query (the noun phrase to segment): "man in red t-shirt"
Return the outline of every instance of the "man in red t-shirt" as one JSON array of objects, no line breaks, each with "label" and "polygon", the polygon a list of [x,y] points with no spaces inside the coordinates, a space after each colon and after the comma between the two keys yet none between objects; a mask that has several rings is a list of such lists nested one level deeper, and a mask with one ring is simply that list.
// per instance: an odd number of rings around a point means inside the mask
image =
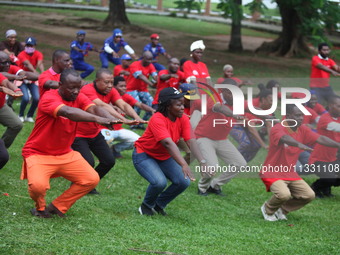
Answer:
[{"label": "man in red t-shirt", "polygon": [[262,205],[261,209],[264,219],[269,221],[286,220],[286,216],[289,212],[297,210],[301,208],[314,199],[315,195],[313,191],[309,186],[296,172],[295,166],[299,156],[302,151],[313,151],[310,147],[315,143],[319,143],[329,147],[333,147],[340,148],[340,144],[324,136],[319,135],[306,126],[302,125],[304,114],[294,105],[288,105],[286,110],[287,116],[286,125],[291,127],[286,127],[278,123],[271,129],[269,151],[261,170],[260,176],[265,185],[267,190],[272,192],[273,196]]},{"label": "man in red t-shirt", "polygon": [[[329,148],[321,144],[317,144],[311,154],[309,162],[315,171],[316,169],[316,174],[321,178],[314,182],[311,186],[315,193],[317,197],[321,198],[328,197],[332,197],[331,188],[333,186],[340,186],[340,178],[339,173],[340,161],[337,157],[338,149],[336,148]],[[321,116],[317,126],[317,132],[322,135],[326,136],[335,141],[340,142],[340,96],[335,96],[330,98],[328,107],[329,111]]]},{"label": "man in red t-shirt", "polygon": [[336,76],[340,76],[340,68],[333,60],[329,58],[330,49],[328,43],[320,43],[318,47],[319,54],[312,58],[311,68],[310,83],[310,89],[315,91],[319,103],[322,103],[322,101],[328,101],[329,98],[334,95],[334,91],[329,84],[330,74]]},{"label": "man in red t-shirt", "polygon": [[37,106],[39,98],[39,95],[33,96],[32,104],[27,118],[24,118],[24,114],[23,101],[27,105],[29,98],[28,91],[25,96],[25,88],[27,91],[26,84],[30,83],[34,83],[38,80],[39,74],[36,72],[26,71],[19,67],[15,65],[10,65],[9,57],[5,52],[0,52],[0,59],[2,59],[3,63],[7,63],[0,66],[0,72],[2,72],[4,76],[6,76],[10,81],[14,81],[14,83],[22,89],[23,96],[19,114],[19,118],[22,122],[26,121],[30,122],[34,122],[33,117],[34,112]]},{"label": "man in red t-shirt", "polygon": [[[198,185],[198,194],[204,196],[208,195],[210,193],[223,196],[221,186],[227,183],[235,176],[236,176],[242,166],[246,166],[247,163],[243,157],[233,144],[229,141],[228,137],[231,127],[230,122],[232,118],[241,119],[241,116],[234,116],[230,108],[224,105],[219,102],[215,103],[214,100],[208,97],[207,104],[207,112],[202,117],[195,129],[195,135],[200,149],[203,156],[206,160],[207,165],[211,172],[202,173]],[[195,100],[193,104],[191,104],[191,112],[201,109],[202,100]],[[228,165],[225,171],[219,171],[225,166],[220,166],[218,158]],[[218,176],[214,176],[217,172],[221,172]]]},{"label": "man in red t-shirt", "polygon": [[[114,156],[100,131],[103,128],[95,122],[83,122],[78,125],[76,137],[72,145],[72,148],[80,153],[93,168],[95,164],[94,158],[91,151],[97,156],[99,163],[95,169],[98,173],[101,180],[115,164]],[[113,107],[109,104],[116,106],[121,110],[127,113],[127,115],[138,121],[145,122],[134,112],[133,108],[124,101],[119,94],[116,89],[113,88],[113,74],[107,69],[99,69],[96,74],[96,79],[92,84],[88,84],[82,87],[81,92],[87,96],[90,100],[98,106],[102,107],[114,117],[118,120],[119,119],[126,124],[135,124],[135,122],[128,120],[115,111]],[[90,194],[99,194],[95,188]]]},{"label": "man in red t-shirt", "polygon": [[[151,107],[152,106],[153,98],[150,94],[148,90],[148,86],[154,87],[154,82],[149,80],[150,75],[156,82],[157,78],[157,74],[156,70],[152,64],[152,59],[153,57],[151,52],[145,51],[141,60],[135,62],[130,65],[130,75],[127,81],[127,93],[134,97],[138,101],[146,104]],[[148,120],[151,115],[147,112],[142,119]],[[135,111],[140,115],[140,109],[135,107]]]},{"label": "man in red t-shirt", "polygon": [[122,76],[127,80],[130,74],[130,66],[132,58],[131,58],[129,54],[123,54],[121,58],[120,57],[122,64],[114,66],[113,73],[114,77],[118,76]]},{"label": "man in red t-shirt", "polygon": [[[72,69],[66,69],[61,73],[60,80],[60,85],[58,90],[47,91],[45,95],[41,99],[38,108],[37,119],[33,130],[23,148],[22,153],[24,160],[22,170],[21,179],[28,179],[28,188],[30,196],[35,202],[35,208],[31,209],[32,215],[43,218],[50,218],[52,213],[65,218],[65,214],[76,201],[85,195],[96,186],[99,181],[99,177],[95,170],[89,165],[79,153],[71,149],[71,145],[75,137],[78,122],[95,122],[99,124],[108,126],[112,125],[112,119],[109,113],[101,108],[96,106],[80,91],[82,80],[77,72]],[[65,192],[58,197],[46,208],[46,203],[45,198],[46,192],[50,187],[50,178],[61,176],[69,180],[73,183]]]},{"label": "man in red t-shirt", "polygon": [[[11,83],[5,76],[0,73],[0,123],[6,126],[7,125],[5,124],[10,122],[11,116],[14,120],[16,116],[13,112],[5,103],[5,98],[6,94],[10,95],[14,97],[23,96],[19,88],[16,92],[13,90],[16,90],[16,86]],[[2,169],[8,161],[9,159],[9,155],[6,147],[10,147],[9,146],[8,143],[9,144],[13,141],[17,134],[17,132],[16,132],[11,139],[10,135],[12,130],[11,130],[8,126],[6,131],[0,140],[0,169]],[[0,64],[1,66],[1,61]],[[7,142],[7,146],[6,145]]]},{"label": "man in red t-shirt", "polygon": [[159,92],[163,89],[167,87],[173,87],[177,89],[178,89],[180,84],[184,82],[185,82],[184,73],[181,71],[179,69],[180,64],[178,59],[176,58],[171,58],[169,61],[169,65],[167,70],[161,70],[158,74],[158,80],[156,89],[157,89],[155,94],[153,104],[152,102],[152,107],[157,110],[158,102],[158,98]]},{"label": "man in red t-shirt", "polygon": [[[102,129],[101,132],[105,139],[110,145],[111,141],[120,141],[112,146],[113,151],[116,158],[121,158],[122,156],[120,152],[124,150],[128,150],[133,148],[134,143],[140,136],[134,132],[130,130],[123,128],[121,124],[114,124],[114,130]],[[114,87],[118,92],[124,101],[132,107],[136,106],[140,108],[145,111],[149,112],[153,114],[155,110],[147,105],[137,101],[130,95],[126,93],[126,83],[125,79],[121,76],[116,76],[113,83]],[[125,116],[125,112],[121,112],[122,116]]]},{"label": "man in red t-shirt", "polygon": [[62,50],[57,50],[53,53],[52,60],[52,66],[47,70],[40,74],[38,82],[39,82],[39,87],[40,97],[42,97],[45,92],[51,89],[58,89],[59,85],[60,74],[64,69],[71,68],[72,66],[72,61],[69,54],[66,51]]}]

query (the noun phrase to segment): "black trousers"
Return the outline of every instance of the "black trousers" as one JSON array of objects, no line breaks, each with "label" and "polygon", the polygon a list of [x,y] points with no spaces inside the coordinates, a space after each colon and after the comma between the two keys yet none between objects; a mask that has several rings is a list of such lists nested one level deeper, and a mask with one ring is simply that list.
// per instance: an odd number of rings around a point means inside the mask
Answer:
[{"label": "black trousers", "polygon": [[0,140],[0,169],[1,169],[5,166],[9,159],[9,155],[4,142],[1,138]]},{"label": "black trousers", "polygon": [[313,187],[318,190],[323,190],[333,186],[340,186],[340,175],[339,171],[340,165],[340,160],[335,160],[337,161],[329,162],[324,162],[318,161],[314,163],[316,167],[317,167],[321,170],[316,174],[321,178],[319,179],[313,183]]},{"label": "black trousers", "polygon": [[115,159],[111,149],[109,147],[101,133],[99,133],[96,137],[90,138],[76,137],[71,147],[76,151],[78,151],[91,166],[94,167],[95,163],[94,157],[93,157],[92,153],[98,158],[99,162],[98,166],[95,169],[99,175],[100,179],[101,179],[108,173],[115,163]]}]

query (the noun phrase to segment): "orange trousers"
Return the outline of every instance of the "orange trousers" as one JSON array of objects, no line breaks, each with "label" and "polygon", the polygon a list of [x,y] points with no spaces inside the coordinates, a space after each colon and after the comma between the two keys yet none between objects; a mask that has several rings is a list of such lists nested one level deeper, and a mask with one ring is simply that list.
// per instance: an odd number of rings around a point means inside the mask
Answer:
[{"label": "orange trousers", "polygon": [[58,156],[42,155],[33,155],[24,159],[23,172],[27,170],[28,190],[31,197],[35,202],[36,210],[44,210],[46,206],[45,196],[48,189],[50,189],[50,178],[61,176],[73,183],[69,188],[52,202],[54,206],[58,208],[62,213],[66,213],[75,202],[96,187],[100,179],[97,173],[87,162],[81,155],[79,152],[73,151],[66,154]]}]

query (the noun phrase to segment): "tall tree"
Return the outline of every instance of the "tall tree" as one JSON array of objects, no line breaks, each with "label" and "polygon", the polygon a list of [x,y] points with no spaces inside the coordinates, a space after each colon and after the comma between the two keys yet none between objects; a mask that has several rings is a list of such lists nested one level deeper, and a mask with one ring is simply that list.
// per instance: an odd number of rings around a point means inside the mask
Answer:
[{"label": "tall tree", "polygon": [[241,51],[243,50],[241,34],[241,23],[243,16],[242,0],[220,0],[220,2],[217,6],[217,8],[222,10],[223,12],[223,17],[228,18],[230,17],[232,19],[231,32],[231,36],[229,44],[229,50],[232,51]]},{"label": "tall tree", "polygon": [[[324,35],[325,24],[329,23],[329,12],[333,12],[337,13],[340,12],[340,7],[337,5],[331,4],[326,0],[276,0],[281,14],[282,31],[277,39],[269,43],[264,43],[255,51],[262,52],[271,53],[275,55],[289,57],[300,55],[305,55],[311,53],[306,41],[311,41],[312,43],[317,44],[323,41],[327,40]],[[340,21],[338,20],[334,20],[334,16],[331,23],[336,24]]]},{"label": "tall tree", "polygon": [[109,8],[109,12],[107,18],[103,21],[104,26],[114,27],[124,25],[128,25],[131,23],[130,22],[126,14],[126,9],[124,0],[110,0]]}]

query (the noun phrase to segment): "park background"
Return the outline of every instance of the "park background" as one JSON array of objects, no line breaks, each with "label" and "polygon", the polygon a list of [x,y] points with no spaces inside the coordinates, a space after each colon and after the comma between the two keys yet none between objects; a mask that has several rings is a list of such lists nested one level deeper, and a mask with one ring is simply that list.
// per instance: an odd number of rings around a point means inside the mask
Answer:
[{"label": "park background", "polygon": [[[137,210],[143,198],[147,184],[136,172],[131,161],[131,151],[123,151],[124,158],[118,159],[115,166],[98,186],[101,196],[86,196],[77,202],[67,214],[68,218],[39,219],[31,216],[29,211],[34,205],[27,192],[27,182],[19,179],[22,164],[21,149],[34,125],[30,123],[25,123],[24,128],[16,139],[9,151],[11,158],[9,162],[0,172],[0,254],[202,254],[339,254],[339,189],[334,189],[335,198],[314,201],[301,210],[290,214],[287,222],[265,222],[259,208],[270,195],[259,178],[236,178],[222,188],[227,197],[212,196],[202,197],[197,195],[197,180],[167,208],[168,217],[141,217]],[[190,44],[195,40],[203,39],[207,47],[205,51],[203,60],[208,66],[213,78],[219,78],[222,74],[223,64],[233,64],[235,71],[235,76],[265,82],[271,79],[283,80],[282,86],[289,86],[293,83],[299,83],[301,87],[308,87],[308,79],[310,72],[310,56],[302,56],[290,58],[279,57],[272,54],[254,53],[263,42],[269,42],[277,38],[278,34],[261,30],[242,28],[242,42],[244,50],[239,52],[228,51],[231,27],[227,24],[206,22],[202,19],[194,19],[179,17],[183,11],[174,16],[170,10],[170,15],[154,15],[128,12],[128,17],[133,26],[124,26],[124,37],[140,55],[144,45],[149,42],[149,35],[156,32],[161,36],[161,42],[170,54],[179,58],[188,57]],[[38,39],[37,49],[43,52],[45,68],[50,67],[52,52],[57,49],[69,50],[69,44],[75,37],[76,30],[83,29],[87,31],[86,39],[100,48],[104,39],[111,35],[112,28],[101,26],[108,12],[70,9],[54,9],[11,5],[0,5],[0,32],[3,36],[6,30],[12,28],[17,30],[20,42],[30,35]],[[61,178],[51,180],[51,188],[46,198],[48,203],[68,187],[69,182]],[[332,37],[333,46],[332,57],[339,63],[339,53],[336,33]],[[267,152],[262,149],[250,164],[257,165],[262,164]],[[97,53],[90,53],[87,60],[97,68],[101,65]],[[332,77],[332,85],[339,92],[338,80]],[[315,180],[316,176],[308,176],[304,179],[309,183]],[[270,9],[274,16],[279,15],[278,9]],[[17,113],[20,101],[16,100],[14,106]],[[88,2],[77,4],[89,6]],[[316,46],[310,43],[311,50]],[[165,60],[161,58],[161,62],[166,64]]]}]

